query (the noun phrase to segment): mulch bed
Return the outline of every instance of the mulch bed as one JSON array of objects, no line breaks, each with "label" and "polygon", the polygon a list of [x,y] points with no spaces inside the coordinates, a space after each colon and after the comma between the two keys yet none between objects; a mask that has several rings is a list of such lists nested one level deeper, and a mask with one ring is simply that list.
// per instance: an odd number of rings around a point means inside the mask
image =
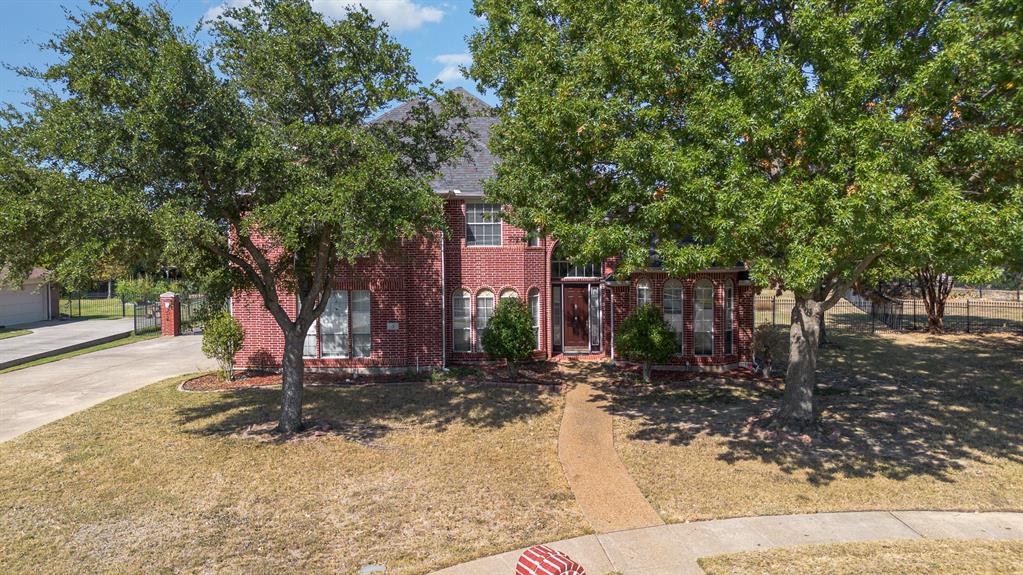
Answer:
[{"label": "mulch bed", "polygon": [[[571,379],[571,375],[559,369],[557,364],[545,362],[522,364],[514,381],[508,377],[507,368],[500,365],[459,366],[447,372],[437,372],[433,378],[430,372],[395,374],[365,374],[306,372],[303,384],[313,386],[357,386],[381,384],[449,383],[500,385],[536,385],[552,388],[559,388]],[[225,391],[278,386],[282,384],[282,374],[254,372],[237,373],[231,382],[226,380],[218,373],[208,374],[187,380],[179,386],[181,390],[201,392],[212,391]]]}]

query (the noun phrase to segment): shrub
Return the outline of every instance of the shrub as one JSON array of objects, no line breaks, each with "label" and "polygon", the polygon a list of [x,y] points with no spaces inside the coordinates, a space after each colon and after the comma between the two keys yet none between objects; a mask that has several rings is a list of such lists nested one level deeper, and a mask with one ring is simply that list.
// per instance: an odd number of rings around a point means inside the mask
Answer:
[{"label": "shrub", "polygon": [[650,303],[639,308],[622,322],[616,335],[616,349],[626,360],[643,364],[643,380],[649,383],[651,367],[653,363],[665,363],[671,359],[677,351],[678,347],[676,336],[658,308]]},{"label": "shrub", "polygon": [[188,290],[186,285],[178,281],[156,280],[149,276],[142,275],[132,278],[123,278],[116,281],[116,294],[125,301],[134,302],[151,302],[158,301],[161,294],[170,291],[184,297],[188,296]]},{"label": "shrub", "polygon": [[223,375],[228,381],[232,379],[234,356],[242,345],[245,336],[243,326],[226,311],[206,321],[204,325],[202,346],[202,350],[205,355],[218,361]]},{"label": "shrub", "polygon": [[775,361],[786,356],[785,343],[786,332],[770,324],[763,324],[755,328],[753,342],[754,352],[758,360],[764,377],[769,377]]},{"label": "shrub", "polygon": [[495,359],[503,359],[507,361],[510,376],[514,378],[518,372],[516,362],[528,359],[536,346],[536,342],[532,322],[532,317],[526,304],[517,298],[509,298],[499,300],[497,307],[485,330],[483,337],[483,346],[489,356]]}]

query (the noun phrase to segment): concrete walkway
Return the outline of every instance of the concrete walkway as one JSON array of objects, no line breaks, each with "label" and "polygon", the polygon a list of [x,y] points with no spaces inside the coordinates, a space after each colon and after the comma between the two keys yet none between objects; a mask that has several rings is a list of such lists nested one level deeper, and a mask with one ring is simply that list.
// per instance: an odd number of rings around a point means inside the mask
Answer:
[{"label": "concrete walkway", "polygon": [[173,376],[212,369],[217,365],[201,353],[201,336],[183,336],[174,338],[159,338],[94,352],[0,375],[0,441],[5,441],[40,426],[122,394]]},{"label": "concrete walkway", "polygon": [[664,524],[661,518],[643,496],[618,456],[614,446],[613,420],[604,400],[589,384],[579,383],[569,390],[566,397],[565,410],[559,436],[558,454],[570,486],[585,516],[595,531],[603,533]]},{"label": "concrete walkway", "polygon": [[[554,548],[567,554],[585,568],[587,575],[602,575],[613,572],[629,575],[703,575],[696,559],[712,555],[814,544],[884,540],[931,539],[1008,539],[1023,540],[1023,513],[994,512],[976,513],[928,511],[835,513],[741,518],[668,525],[580,537],[548,544]],[[439,570],[435,575],[512,575],[522,549]]]},{"label": "concrete walkway", "polygon": [[133,318],[109,320],[102,319],[71,321],[51,321],[15,326],[19,329],[29,329],[33,333],[0,340],[0,370],[37,359],[71,351],[129,335],[134,329]]}]

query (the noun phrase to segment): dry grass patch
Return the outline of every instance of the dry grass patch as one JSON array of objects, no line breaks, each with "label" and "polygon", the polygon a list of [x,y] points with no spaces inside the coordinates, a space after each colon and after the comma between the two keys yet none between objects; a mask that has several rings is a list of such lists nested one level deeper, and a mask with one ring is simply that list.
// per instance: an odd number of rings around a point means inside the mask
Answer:
[{"label": "dry grass patch", "polygon": [[330,422],[331,432],[307,441],[265,442],[255,437],[276,415],[280,390],[254,389],[228,393],[181,393],[175,379],[150,386],[51,424],[0,446],[0,573],[253,572],[353,573],[366,564],[386,564],[388,574],[419,573],[532,543],[583,534],[586,524],[576,506],[555,455],[563,399],[561,394],[534,389],[455,384],[309,388],[306,395],[307,415],[311,421]]},{"label": "dry grass patch", "polygon": [[1023,510],[1023,339],[1012,336],[947,336],[939,338],[922,335],[873,336],[832,334],[835,345],[822,351],[820,400],[826,433],[836,437],[812,445],[780,444],[749,430],[748,420],[778,405],[780,390],[743,381],[723,382],[712,378],[654,386],[638,392],[609,387],[615,411],[615,432],[619,453],[639,486],[667,522],[726,517],[851,510],[902,509]]},{"label": "dry grass patch", "polygon": [[901,541],[816,545],[725,555],[700,559],[699,563],[708,575],[802,575],[822,573],[833,575],[958,575],[962,574],[1007,575],[1020,573],[1023,562],[1023,542],[1016,541],[911,540]]}]

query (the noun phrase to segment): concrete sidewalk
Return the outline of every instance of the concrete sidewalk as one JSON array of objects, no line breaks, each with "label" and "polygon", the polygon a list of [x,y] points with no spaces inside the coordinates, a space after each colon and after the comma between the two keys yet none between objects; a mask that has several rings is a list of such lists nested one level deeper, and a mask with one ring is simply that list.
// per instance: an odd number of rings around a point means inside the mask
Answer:
[{"label": "concrete sidewalk", "polygon": [[106,400],[167,378],[215,368],[217,363],[201,354],[201,337],[197,336],[164,337],[94,352],[0,375],[0,441],[5,441],[30,430]]},{"label": "concrete sidewalk", "polygon": [[33,333],[0,340],[0,370],[45,357],[67,352],[130,335],[134,328],[133,318],[126,319],[104,319],[61,321],[50,321],[33,324],[18,325],[17,329],[29,329]]},{"label": "concrete sidewalk", "polygon": [[[740,518],[667,525],[580,537],[548,544],[582,565],[588,575],[602,575],[613,572],[629,575],[703,575],[696,559],[713,555],[813,544],[887,540],[928,539],[1023,539],[1023,513],[1001,512],[978,513],[929,511],[877,511]],[[513,575],[521,549],[436,571],[434,575]]]}]

